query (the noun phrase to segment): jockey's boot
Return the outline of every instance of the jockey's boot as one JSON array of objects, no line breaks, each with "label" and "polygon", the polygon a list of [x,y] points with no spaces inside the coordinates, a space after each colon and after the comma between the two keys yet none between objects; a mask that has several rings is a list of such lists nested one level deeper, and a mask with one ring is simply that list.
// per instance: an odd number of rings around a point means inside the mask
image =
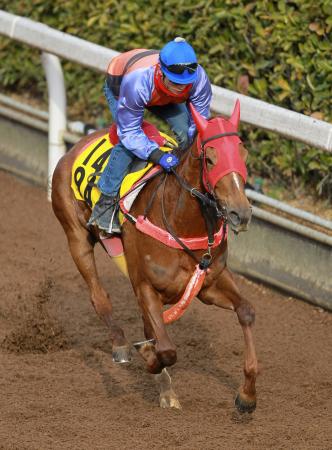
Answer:
[{"label": "jockey's boot", "polygon": [[110,234],[115,233],[121,233],[121,229],[119,221],[118,212],[118,205],[116,196],[109,196],[102,193],[100,197],[93,209],[89,220],[87,225],[97,225],[99,229],[105,231]]}]

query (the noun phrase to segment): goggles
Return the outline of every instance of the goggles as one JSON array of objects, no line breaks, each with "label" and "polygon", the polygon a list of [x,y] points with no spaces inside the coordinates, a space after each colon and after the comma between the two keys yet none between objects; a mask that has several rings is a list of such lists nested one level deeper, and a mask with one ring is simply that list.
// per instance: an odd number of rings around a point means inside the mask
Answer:
[{"label": "goggles", "polygon": [[193,73],[197,70],[198,64],[199,63],[188,63],[190,64],[185,63],[181,63],[177,64],[167,65],[161,60],[160,61],[161,65],[166,68],[166,69],[172,73],[177,74],[183,74],[185,70],[188,70],[189,73]]}]

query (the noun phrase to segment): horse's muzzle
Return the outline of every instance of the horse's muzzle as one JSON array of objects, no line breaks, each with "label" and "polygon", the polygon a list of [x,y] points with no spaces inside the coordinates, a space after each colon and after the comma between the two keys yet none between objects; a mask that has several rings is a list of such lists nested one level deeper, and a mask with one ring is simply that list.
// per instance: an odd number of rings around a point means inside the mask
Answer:
[{"label": "horse's muzzle", "polygon": [[236,233],[249,230],[248,229],[248,225],[249,226],[252,214],[252,208],[251,207],[247,208],[236,209],[232,208],[227,208],[227,212],[228,222],[232,230]]}]

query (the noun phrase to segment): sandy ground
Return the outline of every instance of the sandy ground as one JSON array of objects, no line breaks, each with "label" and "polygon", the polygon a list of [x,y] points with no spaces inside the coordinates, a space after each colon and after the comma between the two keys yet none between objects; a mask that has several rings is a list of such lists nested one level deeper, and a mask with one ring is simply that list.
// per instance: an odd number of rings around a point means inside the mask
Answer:
[{"label": "sandy ground", "polygon": [[[170,371],[175,389],[183,407],[182,411],[160,409],[153,377],[146,372],[140,358],[136,354],[131,364],[117,366],[112,362],[108,333],[91,306],[86,288],[70,257],[62,229],[54,217],[44,191],[0,171],[0,250],[0,449],[178,449],[278,449],[323,450],[332,449],[332,383],[331,374],[332,316],[326,312],[237,276],[238,283],[256,308],[257,322],[255,333],[261,373],[257,383],[258,407],[252,415],[238,415],[233,405],[236,390],[242,381],[243,340],[241,330],[233,313],[206,306],[195,301],[184,317],[171,327],[170,333],[178,347],[178,363]],[[98,264],[103,282],[113,297],[115,317],[119,320],[131,342],[143,338],[140,316],[129,282],[121,275],[106,255],[97,249]]]}]

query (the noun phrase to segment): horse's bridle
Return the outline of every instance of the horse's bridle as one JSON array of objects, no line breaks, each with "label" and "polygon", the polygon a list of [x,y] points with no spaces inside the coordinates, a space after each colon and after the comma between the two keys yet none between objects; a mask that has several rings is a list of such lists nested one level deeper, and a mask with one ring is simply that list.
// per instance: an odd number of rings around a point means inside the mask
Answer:
[{"label": "horse's bridle", "polygon": [[[209,185],[210,189],[205,194],[189,184],[185,179],[180,176],[173,167],[170,171],[175,177],[181,186],[200,202],[202,213],[205,220],[208,236],[208,249],[199,262],[193,251],[192,251],[179,239],[169,223],[166,216],[163,202],[164,196],[164,191],[162,197],[162,212],[164,224],[167,230],[185,251],[198,262],[201,269],[207,269],[211,264],[213,259],[211,253],[211,249],[214,243],[215,222],[221,220],[223,228],[223,238],[220,244],[221,246],[225,240],[228,217],[226,206],[220,204],[214,193],[213,189]],[[213,140],[228,136],[239,136],[239,133],[235,132],[226,132],[211,136],[203,141],[201,143],[201,150],[198,157],[195,157],[200,160],[200,177],[203,186],[203,174],[205,158],[204,148],[207,143]],[[163,185],[165,190],[166,179],[168,175],[166,172]],[[214,214],[211,221],[211,211]],[[190,156],[195,158],[191,152]],[[157,186],[160,187],[162,183]]]},{"label": "horse's bridle", "polygon": [[204,147],[206,144],[207,143],[211,141],[222,137],[231,136],[239,136],[239,133],[237,132],[224,132],[226,133],[222,133],[215,135],[211,136],[208,138],[202,141],[201,142],[201,151],[204,151]]},{"label": "horse's bridle", "polygon": [[[189,156],[195,159],[199,159],[200,163],[200,178],[202,186],[204,186],[207,192],[203,193],[196,188],[191,186],[173,169],[170,169],[182,187],[199,200],[203,216],[205,220],[208,234],[208,239],[209,245],[208,252],[211,257],[210,250],[213,243],[214,230],[216,221],[222,220],[224,231],[224,235],[223,240],[220,245],[222,244],[226,235],[226,229],[228,221],[228,215],[226,205],[220,203],[215,194],[212,186],[208,182],[204,183],[203,179],[204,169],[207,173],[205,148],[206,144],[217,139],[231,136],[235,136],[239,137],[239,133],[235,131],[230,131],[216,134],[208,137],[200,142],[198,156],[194,156],[191,151]],[[213,258],[210,258],[209,266],[211,263]],[[165,220],[164,219],[165,227],[166,225]],[[211,212],[213,217],[211,218]]]},{"label": "horse's bridle", "polygon": [[[223,229],[222,239],[219,245],[220,247],[224,243],[227,233],[227,229],[228,217],[227,210],[225,205],[221,205],[216,197],[212,188],[205,193],[192,186],[183,178],[178,174],[175,168],[171,168],[169,172],[165,172],[162,168],[153,174],[148,180],[144,180],[144,183],[159,175],[164,174],[153,193],[144,212],[143,216],[147,217],[148,213],[151,208],[159,188],[163,186],[162,200],[161,203],[163,224],[168,232],[183,249],[188,254],[198,263],[201,269],[207,270],[214,260],[211,251],[214,244],[214,235],[216,222],[221,221]],[[206,225],[208,237],[208,246],[206,251],[200,259],[195,254],[176,234],[169,222],[166,216],[164,204],[164,195],[167,178],[170,173],[174,175],[181,187],[187,191],[200,202],[202,212]],[[200,163],[200,175],[202,184],[204,187],[203,178],[203,174],[205,158],[204,148],[207,143],[213,140],[228,136],[239,136],[238,132],[226,132],[211,136],[201,142],[201,150],[196,158],[191,152],[189,156],[195,159],[199,159]],[[130,214],[123,213],[127,219],[133,223]],[[141,184],[139,183],[136,188]]]}]

